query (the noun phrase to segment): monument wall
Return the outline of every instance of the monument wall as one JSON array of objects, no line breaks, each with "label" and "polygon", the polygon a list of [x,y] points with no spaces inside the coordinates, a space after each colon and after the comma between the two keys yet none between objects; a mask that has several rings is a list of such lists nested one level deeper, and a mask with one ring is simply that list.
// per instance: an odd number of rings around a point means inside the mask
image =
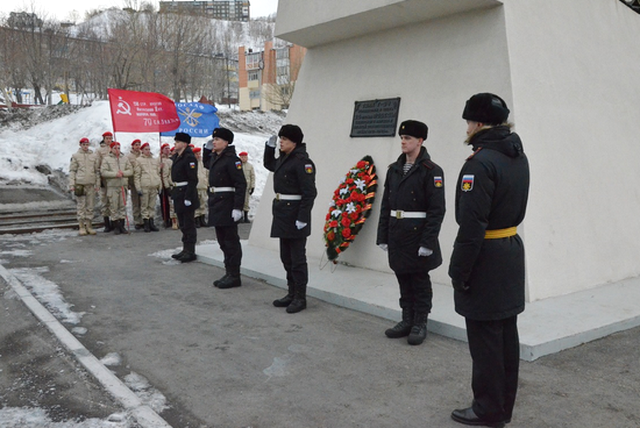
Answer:
[{"label": "monument wall", "polygon": [[[640,224],[632,220],[640,208],[640,190],[635,186],[640,132],[637,116],[639,53],[633,46],[640,38],[640,17],[616,0],[590,0],[580,4],[547,0],[464,0],[453,2],[422,0],[327,1],[279,0],[277,32],[280,37],[308,48],[287,120],[302,126],[310,155],[317,165],[318,196],[313,212],[312,231],[307,248],[309,256],[320,257],[324,251],[322,228],[331,197],[341,178],[362,156],[372,155],[378,169],[381,197],[386,167],[400,155],[400,137],[350,138],[355,102],[400,97],[398,122],[412,118],[426,122],[431,131],[425,144],[435,162],[445,170],[447,212],[440,239],[445,262],[431,274],[435,282],[448,284],[447,265],[456,231],[453,202],[457,175],[470,150],[464,143],[466,126],[460,116],[466,99],[476,92],[494,92],[506,99],[516,131],[522,136],[532,171],[530,204],[525,223],[518,228],[527,248],[527,295],[529,301],[560,295],[639,275]],[[338,260],[360,268],[388,271],[386,255],[375,244],[380,199],[376,200],[371,216],[351,247]],[[278,240],[268,238],[273,193],[270,179],[259,207],[249,244],[276,249]]]}]

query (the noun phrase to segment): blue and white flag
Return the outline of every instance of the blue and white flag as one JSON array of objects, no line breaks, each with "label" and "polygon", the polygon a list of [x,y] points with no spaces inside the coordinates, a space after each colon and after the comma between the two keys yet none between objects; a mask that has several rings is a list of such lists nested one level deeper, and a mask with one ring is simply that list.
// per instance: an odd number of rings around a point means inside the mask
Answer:
[{"label": "blue and white flag", "polygon": [[199,137],[201,138],[210,137],[214,129],[219,127],[219,119],[216,114],[217,108],[213,105],[196,102],[189,102],[187,103],[175,103],[178,114],[181,121],[180,125],[177,129],[170,131],[161,133],[160,136],[174,136],[178,132],[186,133],[192,137]]}]

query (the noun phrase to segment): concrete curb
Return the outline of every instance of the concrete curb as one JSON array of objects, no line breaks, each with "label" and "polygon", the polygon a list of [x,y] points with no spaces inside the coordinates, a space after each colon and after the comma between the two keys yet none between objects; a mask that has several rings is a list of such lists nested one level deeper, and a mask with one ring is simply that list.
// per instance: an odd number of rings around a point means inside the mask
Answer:
[{"label": "concrete curb", "polygon": [[122,404],[127,411],[134,416],[138,424],[144,428],[173,428],[152,409],[143,403],[136,394],[132,391],[103,364],[92,354],[48,311],[15,276],[10,273],[4,266],[0,265],[0,275],[11,287],[27,307],[56,337],[99,382],[110,394]]}]

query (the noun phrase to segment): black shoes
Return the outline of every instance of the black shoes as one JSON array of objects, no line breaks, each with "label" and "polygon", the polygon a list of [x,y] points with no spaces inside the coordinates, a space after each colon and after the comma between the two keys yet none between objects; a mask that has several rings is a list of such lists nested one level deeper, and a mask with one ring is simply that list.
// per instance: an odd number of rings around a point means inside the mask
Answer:
[{"label": "black shoes", "polygon": [[412,324],[408,321],[402,320],[393,327],[386,330],[385,335],[389,338],[400,338],[405,337],[409,335],[412,329]]},{"label": "black shoes", "polygon": [[171,255],[171,257],[175,259],[179,259],[184,255],[185,251],[183,250],[179,252]]},{"label": "black shoes", "polygon": [[277,299],[273,301],[273,305],[276,307],[287,307],[291,304],[294,299],[293,298],[293,294],[289,293],[281,299]]},{"label": "black shoes", "polygon": [[451,418],[455,421],[465,425],[474,426],[484,426],[494,428],[503,428],[505,425],[505,421],[497,422],[491,422],[483,419],[476,415],[472,407],[462,409],[458,409],[454,410],[451,414]]},{"label": "black shoes", "polygon": [[214,281],[214,284],[217,288],[224,289],[239,287],[241,286],[241,281],[240,276],[229,275],[225,275],[224,277],[217,281],[217,285]]},{"label": "black shoes", "polygon": [[407,340],[409,345],[419,345],[423,343],[427,335],[427,324],[428,314],[420,313],[416,313],[414,316],[414,322]]},{"label": "black shoes", "polygon": [[294,298],[292,302],[286,307],[286,312],[290,314],[296,313],[306,309],[306,299]]},{"label": "black shoes", "polygon": [[187,252],[185,251],[180,257],[176,258],[176,259],[182,263],[186,263],[191,262],[196,260],[197,258],[196,254],[191,252]]}]

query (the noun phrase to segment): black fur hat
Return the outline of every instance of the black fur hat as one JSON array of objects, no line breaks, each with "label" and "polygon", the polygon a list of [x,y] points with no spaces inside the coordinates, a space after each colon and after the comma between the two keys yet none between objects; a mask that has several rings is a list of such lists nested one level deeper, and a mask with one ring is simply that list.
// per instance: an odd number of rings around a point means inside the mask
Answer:
[{"label": "black fur hat", "polygon": [[302,143],[304,136],[303,132],[302,132],[301,128],[296,125],[288,124],[284,124],[281,128],[278,134],[278,138],[283,136],[295,143],[298,144]]},{"label": "black fur hat", "polygon": [[179,132],[175,134],[174,141],[178,141],[190,144],[191,140],[191,137],[186,133]]},{"label": "black fur hat", "polygon": [[462,116],[463,119],[490,125],[498,125],[506,122],[510,112],[504,100],[495,94],[487,93],[480,93],[472,96],[466,103]]},{"label": "black fur hat", "polygon": [[428,128],[426,124],[422,122],[414,120],[407,120],[402,122],[399,128],[398,133],[399,136],[404,135],[408,135],[417,138],[421,138],[426,141],[428,134]]},{"label": "black fur hat", "polygon": [[222,139],[226,141],[230,144],[232,144],[234,139],[234,135],[233,132],[228,129],[219,127],[221,128],[215,128],[213,132],[212,136],[215,137]]}]

